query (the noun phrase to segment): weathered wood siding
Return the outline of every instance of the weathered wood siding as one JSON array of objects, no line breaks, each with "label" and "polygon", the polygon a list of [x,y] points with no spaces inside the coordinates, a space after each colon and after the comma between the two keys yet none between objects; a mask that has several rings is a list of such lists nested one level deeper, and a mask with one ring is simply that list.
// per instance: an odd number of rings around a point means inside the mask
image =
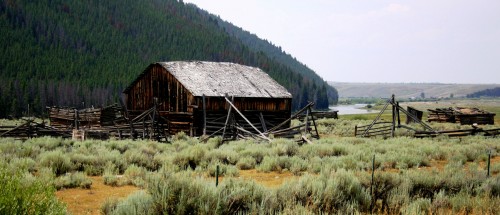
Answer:
[{"label": "weathered wood siding", "polygon": [[127,102],[127,108],[132,111],[141,110],[139,111],[150,109],[154,104],[154,98],[158,98],[158,104],[157,108],[161,111],[178,112],[188,112],[188,106],[193,103],[194,98],[189,91],[161,66],[155,64],[147,68],[140,79],[135,83],[126,96]]},{"label": "weathered wood siding", "polygon": [[[234,104],[239,110],[244,111],[248,110],[269,111],[290,111],[291,107],[291,98],[234,98]],[[227,111],[228,106],[224,97],[205,97],[206,107],[206,111]],[[202,109],[202,97],[196,97],[196,104]]]}]

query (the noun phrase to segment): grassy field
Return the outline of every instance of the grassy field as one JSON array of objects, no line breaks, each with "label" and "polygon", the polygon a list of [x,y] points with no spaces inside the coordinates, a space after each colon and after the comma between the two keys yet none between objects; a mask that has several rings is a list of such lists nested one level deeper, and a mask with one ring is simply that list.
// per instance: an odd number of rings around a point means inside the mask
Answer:
[{"label": "grassy field", "polygon": [[[212,138],[205,143],[181,133],[173,137],[173,141],[168,144],[151,141],[112,140],[106,141],[88,140],[81,142],[49,137],[36,138],[23,141],[0,137],[0,183],[3,194],[0,198],[0,214],[22,214],[28,211],[51,211],[55,214],[62,214],[68,211],[75,214],[183,214],[189,212],[196,214],[232,214],[236,213],[267,214],[302,214],[329,213],[334,214],[373,213],[396,214],[500,214],[500,141],[496,138],[473,136],[457,139],[442,137],[431,139],[418,139],[410,137],[404,132],[397,132],[397,138],[352,138],[354,125],[369,124],[370,120],[356,119],[318,119],[318,129],[322,138],[310,144],[302,145],[291,139],[274,139],[271,143],[254,140],[242,140],[221,144],[220,138]],[[487,177],[486,162],[491,151],[491,177]],[[215,187],[215,170],[219,166],[221,176],[219,185]],[[374,181],[371,180],[372,165],[375,166]],[[452,123],[442,127],[456,127]],[[45,201],[32,201],[37,198]]]}]

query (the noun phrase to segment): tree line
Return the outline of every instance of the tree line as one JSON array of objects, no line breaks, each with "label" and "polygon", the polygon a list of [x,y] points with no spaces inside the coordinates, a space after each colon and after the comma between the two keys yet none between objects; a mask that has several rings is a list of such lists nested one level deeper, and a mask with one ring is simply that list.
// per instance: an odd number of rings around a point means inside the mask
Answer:
[{"label": "tree line", "polygon": [[36,115],[43,115],[46,106],[69,106],[77,108],[103,106],[118,102],[122,91],[151,63],[159,61],[195,60],[232,62],[261,68],[293,94],[293,108],[298,109],[309,101],[316,101],[316,108],[323,109],[328,107],[329,103],[337,102],[337,92],[311,70],[290,56],[271,44],[243,31],[234,33],[237,28],[200,9],[193,5],[174,0],[111,0],[107,1],[51,0],[30,1],[26,0],[2,0],[0,4],[0,94],[0,118],[21,116],[29,112]]},{"label": "tree line", "polygon": [[472,98],[489,97],[500,97],[500,87],[496,87],[496,88],[487,89],[483,90],[473,93],[467,95],[466,97],[468,98]]}]

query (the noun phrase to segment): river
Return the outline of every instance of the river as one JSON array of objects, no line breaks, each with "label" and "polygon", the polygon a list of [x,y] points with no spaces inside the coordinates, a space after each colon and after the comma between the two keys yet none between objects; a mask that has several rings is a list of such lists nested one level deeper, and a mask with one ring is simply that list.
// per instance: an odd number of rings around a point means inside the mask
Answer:
[{"label": "river", "polygon": [[339,111],[338,113],[339,115],[358,114],[363,114],[374,113],[377,111],[368,109],[361,109],[365,107],[366,107],[367,104],[355,104],[353,105],[340,105],[330,106],[329,108],[333,110],[337,110]]}]

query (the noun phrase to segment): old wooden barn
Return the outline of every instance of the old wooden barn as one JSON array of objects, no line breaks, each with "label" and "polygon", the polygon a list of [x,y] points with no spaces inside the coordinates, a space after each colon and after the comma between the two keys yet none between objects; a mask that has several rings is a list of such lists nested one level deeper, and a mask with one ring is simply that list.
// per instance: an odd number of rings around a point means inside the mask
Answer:
[{"label": "old wooden barn", "polygon": [[[228,123],[239,124],[241,129],[251,131],[257,129],[263,132],[291,117],[291,103],[292,96],[287,90],[259,68],[224,62],[184,61],[176,61],[174,62],[160,62],[149,65],[124,91],[129,118],[133,118],[152,108],[166,121],[166,129],[171,135],[181,131],[194,136],[199,136],[203,134],[221,134]],[[237,110],[242,114],[231,114],[230,109]],[[230,108],[233,103],[235,108]]]}]

